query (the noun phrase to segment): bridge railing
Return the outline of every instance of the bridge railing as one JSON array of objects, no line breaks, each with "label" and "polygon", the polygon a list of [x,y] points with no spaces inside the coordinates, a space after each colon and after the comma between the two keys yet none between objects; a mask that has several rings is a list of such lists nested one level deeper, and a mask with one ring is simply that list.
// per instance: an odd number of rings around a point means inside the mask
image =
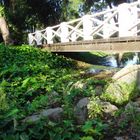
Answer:
[{"label": "bridge railing", "polygon": [[115,8],[101,12],[90,15],[86,15],[80,18],[67,22],[63,22],[58,25],[50,27],[45,28],[47,29],[39,30],[37,31],[28,35],[29,43],[31,45],[35,45],[33,44],[39,45],[46,44],[50,44],[62,42],[72,42],[86,40],[91,40],[99,38],[102,38],[107,39],[111,37],[121,37],[134,36],[138,36],[140,32],[140,2],[138,1],[139,2],[129,3],[131,4],[125,3],[120,5],[116,8]]}]

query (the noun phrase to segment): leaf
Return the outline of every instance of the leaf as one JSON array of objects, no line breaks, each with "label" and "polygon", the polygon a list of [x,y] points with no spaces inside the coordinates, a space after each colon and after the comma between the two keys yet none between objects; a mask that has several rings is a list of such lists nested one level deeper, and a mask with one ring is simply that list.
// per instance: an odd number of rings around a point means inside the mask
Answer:
[{"label": "leaf", "polygon": [[26,133],[22,133],[20,136],[20,139],[23,140],[29,140],[29,138],[27,134]]},{"label": "leaf", "polygon": [[21,87],[26,87],[26,86],[30,79],[30,77],[29,77],[25,79],[22,84]]},{"label": "leaf", "polygon": [[86,136],[88,137],[82,137],[81,140],[95,140],[90,136]]},{"label": "leaf", "polygon": [[19,140],[19,134],[14,135],[10,134],[12,135],[5,135],[3,136],[3,140]]},{"label": "leaf", "polygon": [[84,131],[87,135],[88,133],[93,131],[93,128],[92,123],[93,125],[92,121],[88,121],[85,123],[86,124],[82,126],[83,133]]},{"label": "leaf", "polygon": [[5,116],[8,117],[16,115],[19,110],[17,109],[13,109]]}]

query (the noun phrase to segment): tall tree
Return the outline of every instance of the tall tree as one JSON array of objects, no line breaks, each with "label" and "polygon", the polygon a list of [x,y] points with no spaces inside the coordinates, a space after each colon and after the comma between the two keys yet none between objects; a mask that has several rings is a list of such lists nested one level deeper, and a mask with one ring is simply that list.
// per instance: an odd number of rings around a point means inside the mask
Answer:
[{"label": "tall tree", "polygon": [[2,4],[0,4],[0,28],[4,42],[6,43],[4,44],[9,44],[10,42],[9,31],[8,26],[5,19],[4,14],[5,16],[4,11],[4,6],[3,8]]},{"label": "tall tree", "polygon": [[12,37],[15,41],[17,43],[26,43],[27,37],[27,33],[30,32],[34,31],[34,30],[43,28],[44,27],[58,23],[61,15],[61,0],[20,0],[2,0],[1,3],[3,3],[5,8],[6,16],[8,20],[9,25]]}]

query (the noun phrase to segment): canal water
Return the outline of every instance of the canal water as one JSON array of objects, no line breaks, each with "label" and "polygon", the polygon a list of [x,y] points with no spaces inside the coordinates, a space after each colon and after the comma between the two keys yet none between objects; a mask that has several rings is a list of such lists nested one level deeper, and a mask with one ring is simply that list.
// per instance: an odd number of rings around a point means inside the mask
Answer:
[{"label": "canal water", "polygon": [[[120,67],[124,67],[136,64],[140,64],[140,54],[138,53],[127,53],[125,54],[124,54],[120,63],[121,63],[120,66]],[[114,68],[118,67],[117,62],[118,61],[114,58],[116,58],[115,55],[113,55],[106,57],[106,60],[104,64],[105,65],[113,67],[116,67]]]},{"label": "canal water", "polygon": [[[117,68],[118,67],[116,58],[116,54],[108,54],[87,52],[75,52],[77,53],[70,52],[66,52],[64,53],[57,53],[60,55],[64,55],[66,57],[81,61],[91,64],[95,65],[108,66],[113,68]],[[140,64],[140,53],[124,53],[122,58],[120,66],[121,68],[124,67],[131,65],[138,64]]]}]

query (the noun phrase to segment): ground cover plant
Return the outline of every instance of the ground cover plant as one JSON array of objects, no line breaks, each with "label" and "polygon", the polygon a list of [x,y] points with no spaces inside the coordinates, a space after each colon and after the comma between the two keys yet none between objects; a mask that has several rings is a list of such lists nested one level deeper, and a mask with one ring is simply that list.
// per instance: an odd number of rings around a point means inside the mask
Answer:
[{"label": "ground cover plant", "polygon": [[[0,45],[0,95],[1,93],[0,100],[0,133],[0,138],[3,139],[11,139],[9,140],[16,139],[44,139],[44,137],[48,137],[48,139],[62,139],[71,138],[71,137],[75,130],[72,120],[65,120],[62,122],[52,124],[45,120],[45,125],[43,120],[31,125],[21,123],[21,120],[30,115],[48,106],[55,106],[55,102],[59,106],[63,105],[66,109],[65,114],[70,117],[73,114],[66,111],[71,109],[69,104],[73,99],[76,93],[76,89],[72,91],[74,95],[70,95],[67,99],[66,93],[67,95],[66,87],[69,88],[69,84],[67,83],[73,82],[78,80],[77,71],[74,70],[75,66],[75,62],[71,60],[55,54],[50,53],[46,52],[42,52],[41,50],[31,47],[27,46],[9,47],[2,45]],[[51,93],[55,91],[62,95],[56,98],[51,97]],[[51,130],[54,126],[57,129]],[[75,137],[79,137],[81,136],[76,134]],[[63,132],[68,131],[67,135]],[[38,126],[38,129],[35,128]],[[46,129],[44,132],[44,128]]]},{"label": "ground cover plant", "polygon": [[[138,109],[134,102],[136,98],[132,100],[132,103],[126,102],[121,105],[118,105],[118,110],[110,115],[111,114],[105,114],[103,108],[102,104],[111,100],[104,94],[106,98],[102,102],[102,97],[105,90],[110,81],[109,76],[103,76],[108,78],[103,79],[99,76],[94,77],[94,74],[86,73],[84,69],[78,69],[75,61],[49,52],[44,52],[39,49],[25,45],[21,46],[5,46],[1,43],[0,48],[0,140],[70,140],[94,140],[108,139],[113,136],[125,134],[131,130],[133,134],[139,134],[139,126],[140,122]],[[74,113],[79,100],[89,98],[89,115],[85,121],[81,123],[78,123],[77,118]],[[40,117],[40,115],[44,110],[55,109],[63,110],[62,117],[55,116],[54,120],[51,120],[47,117]],[[86,112],[84,105],[83,107],[84,111]],[[117,120],[120,122],[116,125]],[[30,117],[32,121],[28,121]],[[127,130],[123,128],[128,127]],[[111,134],[107,133],[111,131]]]}]

